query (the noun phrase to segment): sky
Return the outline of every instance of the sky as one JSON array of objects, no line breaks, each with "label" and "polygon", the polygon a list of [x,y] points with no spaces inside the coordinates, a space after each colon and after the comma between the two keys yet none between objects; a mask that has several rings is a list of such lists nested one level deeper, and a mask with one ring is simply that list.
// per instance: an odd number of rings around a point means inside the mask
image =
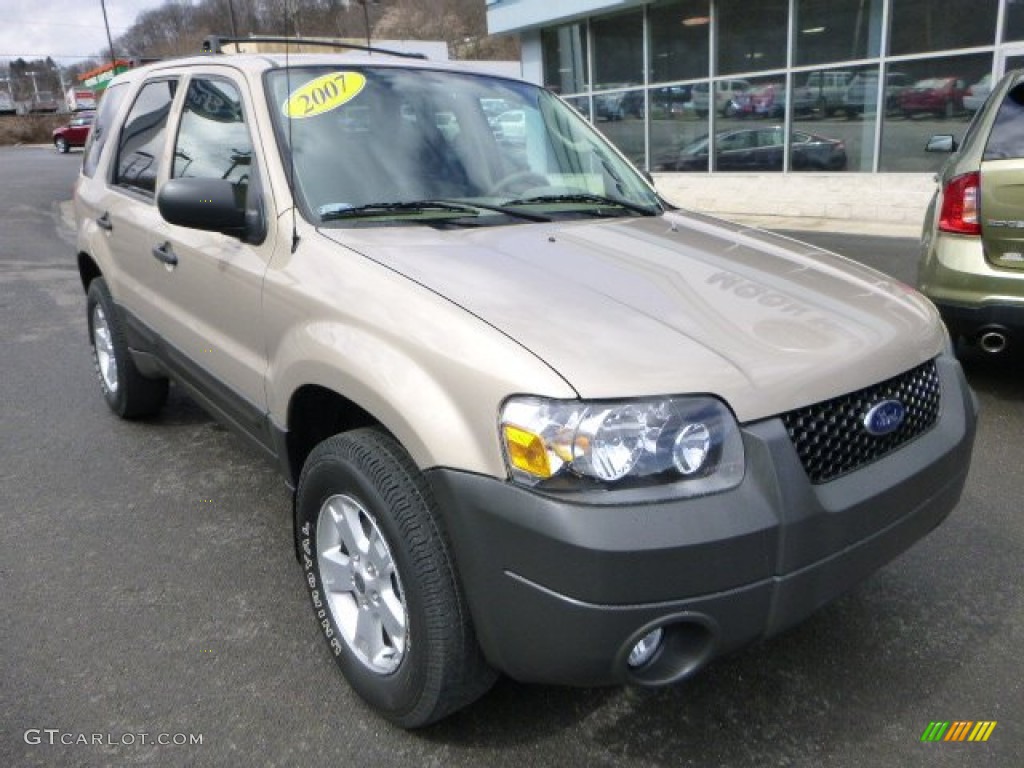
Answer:
[{"label": "sky", "polygon": [[[29,60],[51,56],[59,65],[68,66],[84,58],[106,58],[108,49],[101,0],[0,0],[0,62],[18,58]],[[105,0],[111,35],[115,40],[129,28],[141,12],[162,6],[166,0]]]}]

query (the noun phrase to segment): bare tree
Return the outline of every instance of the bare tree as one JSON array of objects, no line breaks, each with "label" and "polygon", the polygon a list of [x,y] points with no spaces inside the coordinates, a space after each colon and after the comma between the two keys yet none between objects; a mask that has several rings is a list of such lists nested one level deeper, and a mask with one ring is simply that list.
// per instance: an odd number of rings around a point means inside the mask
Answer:
[{"label": "bare tree", "polygon": [[[518,41],[514,38],[487,37],[485,6],[482,0],[381,0],[378,4],[370,0],[365,8],[356,0],[231,0],[239,35],[264,34],[363,39],[365,35],[365,18],[369,17],[372,37],[393,39],[440,40],[447,42],[450,55],[457,58],[519,58]],[[114,42],[118,54],[140,57],[164,57],[198,52],[203,39],[210,34],[231,34],[231,20],[227,0],[166,0],[164,5],[141,14],[130,28]]]}]

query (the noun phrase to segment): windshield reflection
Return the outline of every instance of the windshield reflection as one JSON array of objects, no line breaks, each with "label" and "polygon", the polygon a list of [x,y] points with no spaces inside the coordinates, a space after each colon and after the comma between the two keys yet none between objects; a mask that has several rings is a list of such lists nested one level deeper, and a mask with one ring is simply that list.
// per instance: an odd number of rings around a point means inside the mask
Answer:
[{"label": "windshield reflection", "polygon": [[[549,92],[527,84],[468,74],[381,67],[303,68],[270,72],[268,93],[281,147],[294,146],[295,187],[303,215],[317,225],[352,226],[360,209],[370,209],[379,221],[381,205],[437,200],[480,204],[480,218],[505,223],[538,220],[538,206],[549,202],[559,216],[582,213],[595,206],[594,197],[624,203],[614,215],[661,212],[658,198],[638,174],[586,122]],[[387,221],[407,221],[422,213],[412,204],[392,207]],[[533,215],[517,216],[503,205],[529,199]]]}]

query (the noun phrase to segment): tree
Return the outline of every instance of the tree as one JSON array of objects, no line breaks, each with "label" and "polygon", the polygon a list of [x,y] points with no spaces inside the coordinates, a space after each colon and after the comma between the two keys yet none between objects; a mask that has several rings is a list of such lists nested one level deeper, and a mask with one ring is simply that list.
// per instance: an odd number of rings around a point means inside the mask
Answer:
[{"label": "tree", "polygon": [[[482,0],[381,0],[378,4],[370,0],[366,8],[354,0],[231,0],[239,37],[254,34],[294,34],[310,37],[336,37],[360,40],[365,38],[365,17],[369,16],[372,37],[391,39],[442,40],[448,43],[449,55],[458,58],[490,58],[519,59],[518,41],[513,38],[487,37],[485,6]],[[163,6],[142,13],[128,30],[113,42],[117,55],[145,58],[167,57],[198,52],[204,38],[212,34],[231,35],[231,19],[227,0],[167,0]]]}]

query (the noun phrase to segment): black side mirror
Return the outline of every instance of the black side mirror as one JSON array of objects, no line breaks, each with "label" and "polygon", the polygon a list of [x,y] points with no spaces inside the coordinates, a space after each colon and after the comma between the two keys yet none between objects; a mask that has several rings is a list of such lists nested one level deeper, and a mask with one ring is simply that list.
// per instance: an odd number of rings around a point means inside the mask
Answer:
[{"label": "black side mirror", "polygon": [[956,151],[958,146],[953,135],[933,135],[928,141],[925,148],[925,152],[934,152],[951,153]]},{"label": "black side mirror", "polygon": [[244,237],[247,228],[244,188],[228,180],[204,178],[180,178],[170,180],[164,184],[157,196],[157,206],[162,217],[171,224],[207,231],[218,232],[237,237]]}]

